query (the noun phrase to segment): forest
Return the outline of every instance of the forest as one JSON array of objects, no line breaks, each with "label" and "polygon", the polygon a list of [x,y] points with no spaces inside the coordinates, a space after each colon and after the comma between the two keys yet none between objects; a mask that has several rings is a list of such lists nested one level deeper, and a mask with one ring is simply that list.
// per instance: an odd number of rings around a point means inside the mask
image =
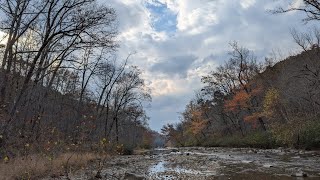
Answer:
[{"label": "forest", "polygon": [[[265,58],[265,63],[258,63],[252,51],[240,46],[236,43],[231,43],[230,59],[202,79],[204,86],[196,96],[186,107],[185,111],[181,115],[181,122],[177,124],[168,124],[162,128],[163,133],[168,137],[169,143],[179,146],[220,146],[243,147],[271,148],[280,147],[290,147],[311,149],[320,147],[319,134],[320,130],[319,115],[319,70],[320,65],[318,59],[320,54],[319,48],[317,44],[311,44],[301,53],[274,64],[274,59]],[[304,34],[296,34],[297,42],[303,41]],[[319,37],[318,30],[314,29],[315,37]]]},{"label": "forest", "polygon": [[117,34],[117,17],[114,9],[106,5],[101,5],[95,0],[6,0],[0,1],[1,19],[1,32],[6,34],[0,42],[4,42],[0,48],[1,69],[0,74],[0,116],[1,120],[0,135],[0,158],[8,160],[12,158],[33,153],[42,153],[49,157],[53,157],[61,152],[72,151],[95,151],[100,152],[114,149],[120,153],[125,149],[132,149],[136,147],[150,147],[153,132],[148,128],[146,114],[144,108],[151,100],[150,90],[146,87],[139,68],[129,63],[131,54],[125,59],[119,59],[115,53],[119,45],[116,38]]},{"label": "forest", "polygon": [[[320,30],[315,26],[307,32],[300,32],[295,29],[290,30],[295,44],[300,47],[300,52],[283,59],[275,52],[271,57],[267,57],[263,60],[257,58],[254,52],[234,41],[229,44],[231,49],[228,54],[229,58],[221,65],[202,78],[203,87],[189,103],[181,114],[181,122],[176,124],[168,124],[162,127],[162,133],[166,135],[169,145],[180,146],[212,146],[247,147],[267,148],[284,147],[304,148],[309,150],[320,148],[320,105],[319,74],[320,70],[319,55]],[[298,11],[306,13],[303,22],[320,21],[319,12],[320,6],[318,1],[311,1],[305,0],[303,6],[297,8],[293,7],[287,9],[280,7],[271,11],[274,15]]]},{"label": "forest", "polygon": [[[275,52],[271,56],[264,59],[258,59],[254,52],[236,42],[230,42],[229,58],[221,65],[202,78],[203,87],[189,103],[181,114],[181,122],[176,124],[168,124],[162,127],[162,133],[166,135],[168,145],[181,146],[212,146],[268,148],[287,147],[310,149],[320,148],[320,98],[320,73],[320,65],[319,61],[320,53],[319,45],[320,39],[320,30],[315,26],[307,32],[300,32],[295,29],[291,30],[292,39],[301,50],[284,59],[279,58],[279,53]],[[319,21],[319,13],[320,5],[318,1],[303,0],[304,6],[288,8],[280,7],[271,11],[275,15],[297,11],[305,12],[304,22]]]},{"label": "forest", "polygon": [[[254,52],[235,41],[230,42],[229,58],[201,79],[202,87],[181,113],[179,123],[170,123],[162,127],[161,133],[151,130],[148,124],[149,119],[146,110],[152,100],[151,91],[143,78],[143,69],[131,63],[135,53],[128,53],[127,58],[119,58],[117,53],[120,43],[118,39],[118,18],[115,9],[96,0],[0,0],[0,33],[5,35],[0,40],[0,180],[1,174],[14,179],[35,179],[46,176],[47,172],[52,170],[69,178],[69,172],[86,167],[91,162],[98,160],[96,178],[101,179],[102,162],[111,156],[132,154],[138,150],[143,151],[164,145],[168,147],[239,147],[268,149],[282,147],[308,150],[320,148],[320,29],[315,27],[304,33],[292,28],[291,33],[294,41],[302,50],[284,59],[274,54],[274,56],[258,59]],[[271,13],[282,14],[294,11],[303,11],[306,15],[305,22],[320,21],[320,5],[318,1],[304,0],[305,8],[276,9]]]}]

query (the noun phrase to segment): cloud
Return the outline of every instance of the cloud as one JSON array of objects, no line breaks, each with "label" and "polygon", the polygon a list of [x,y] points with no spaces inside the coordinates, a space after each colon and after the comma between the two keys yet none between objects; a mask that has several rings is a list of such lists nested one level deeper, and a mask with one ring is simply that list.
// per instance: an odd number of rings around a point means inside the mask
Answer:
[{"label": "cloud", "polygon": [[191,66],[195,61],[197,58],[196,56],[190,55],[185,55],[181,56],[178,56],[166,59],[156,63],[152,65],[151,69],[150,67],[151,72],[156,73],[163,73],[171,77],[176,75],[182,78],[186,78],[187,74],[187,72],[191,67]]},{"label": "cloud", "polygon": [[[300,20],[304,15],[300,13],[293,13],[278,15],[273,15],[267,11],[281,5],[287,6],[289,4],[282,1],[258,0],[144,0],[110,0],[110,5],[116,9],[118,15],[120,48],[118,52],[119,57],[126,57],[129,52],[137,52],[132,58],[130,62],[144,70],[144,77],[152,90],[152,94],[154,97],[153,108],[149,111],[151,118],[150,126],[154,129],[159,129],[163,124],[163,119],[175,121],[178,119],[177,111],[182,111],[184,106],[193,96],[195,91],[201,88],[201,77],[216,67],[228,58],[229,42],[236,40],[242,45],[254,51],[260,60],[274,49],[279,49],[285,54],[297,49],[291,37],[289,29],[293,27],[303,30],[307,28]],[[302,0],[295,0],[297,5]]]},{"label": "cloud", "polygon": [[242,8],[246,9],[252,6],[256,3],[256,0],[241,0],[240,5],[241,3]]}]

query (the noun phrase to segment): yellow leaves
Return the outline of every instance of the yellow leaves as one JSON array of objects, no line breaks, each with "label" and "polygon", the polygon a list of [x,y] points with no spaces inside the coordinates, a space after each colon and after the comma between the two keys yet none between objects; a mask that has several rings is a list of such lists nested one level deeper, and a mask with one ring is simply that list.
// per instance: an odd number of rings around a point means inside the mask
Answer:
[{"label": "yellow leaves", "polygon": [[119,144],[116,146],[116,150],[117,154],[122,155],[124,152],[124,145],[123,144]]},{"label": "yellow leaves", "polygon": [[106,145],[108,142],[106,138],[104,138],[100,140],[100,144],[102,145]]},{"label": "yellow leaves", "polygon": [[9,162],[9,157],[7,156],[4,157],[4,162],[7,163]]},{"label": "yellow leaves", "polygon": [[275,88],[272,88],[268,90],[265,96],[263,104],[263,110],[266,117],[270,117],[274,114],[274,110],[280,99],[280,95],[279,91]]},{"label": "yellow leaves", "polygon": [[51,156],[47,156],[47,158],[49,161],[53,161],[53,157]]}]

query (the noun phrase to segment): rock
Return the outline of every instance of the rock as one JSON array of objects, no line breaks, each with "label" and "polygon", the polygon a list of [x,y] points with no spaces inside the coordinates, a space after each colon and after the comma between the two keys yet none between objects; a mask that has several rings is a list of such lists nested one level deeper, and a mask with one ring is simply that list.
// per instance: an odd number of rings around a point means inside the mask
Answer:
[{"label": "rock", "polygon": [[266,158],[273,158],[269,155],[265,155]]},{"label": "rock", "polygon": [[100,179],[102,179],[101,173],[102,172],[98,171],[95,177],[95,178]]},{"label": "rock", "polygon": [[186,153],[187,156],[191,155],[189,154],[191,153]]},{"label": "rock", "polygon": [[301,172],[293,174],[290,176],[295,177],[307,177],[309,176],[305,173],[302,173]]},{"label": "rock", "polygon": [[267,168],[271,168],[275,166],[274,165],[268,164],[264,164],[263,167]]},{"label": "rock", "polygon": [[246,164],[253,163],[253,161],[249,160],[242,160],[241,162]]},{"label": "rock", "polygon": [[144,180],[147,179],[143,176],[132,173],[125,173],[125,175],[123,179],[126,180]]},{"label": "rock", "polygon": [[179,152],[179,150],[177,149],[172,149],[171,152]]}]

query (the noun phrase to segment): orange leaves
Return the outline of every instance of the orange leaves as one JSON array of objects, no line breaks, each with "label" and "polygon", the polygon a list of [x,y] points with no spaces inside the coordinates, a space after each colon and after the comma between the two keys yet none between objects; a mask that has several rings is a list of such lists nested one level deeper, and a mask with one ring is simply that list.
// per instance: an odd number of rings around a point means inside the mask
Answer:
[{"label": "orange leaves", "polygon": [[262,95],[263,93],[263,86],[262,86],[258,84],[254,84],[248,83],[241,89],[233,92],[235,92],[235,93],[230,100],[226,100],[224,106],[226,111],[228,112],[232,112],[241,111],[241,110],[251,108],[249,109],[254,109],[253,105],[252,100],[254,97],[258,97]]},{"label": "orange leaves", "polygon": [[227,100],[225,103],[225,107],[226,111],[235,111],[240,110],[240,109],[249,107],[249,103],[248,105],[250,99],[250,95],[246,92],[243,89],[242,91],[238,91],[233,97],[231,100]]},{"label": "orange leaves", "polygon": [[259,118],[263,117],[263,112],[261,112],[261,108],[259,106],[259,102],[262,97],[263,99],[264,90],[263,86],[261,84],[257,83],[247,83],[243,88],[236,91],[234,95],[230,99],[225,101],[224,107],[226,112],[230,112],[237,113],[241,112],[241,114],[239,114],[239,118],[243,118],[244,122],[252,124],[254,128],[255,128],[259,119]]},{"label": "orange leaves", "polygon": [[200,133],[201,133],[201,131],[205,128],[207,123],[205,122],[207,121],[201,120],[196,120],[191,122],[191,126],[190,128],[192,133],[196,135]]},{"label": "orange leaves", "polygon": [[201,133],[202,130],[206,127],[207,123],[207,121],[203,119],[202,110],[200,109],[196,110],[192,110],[191,114],[192,116],[192,120],[190,125],[190,129],[193,134],[196,135],[200,133]]},{"label": "orange leaves", "polygon": [[245,117],[244,116],[244,121],[248,123],[252,123],[252,124],[255,129],[257,125],[257,121],[261,116],[262,114],[258,112],[254,112],[256,113],[252,113],[252,114]]}]

